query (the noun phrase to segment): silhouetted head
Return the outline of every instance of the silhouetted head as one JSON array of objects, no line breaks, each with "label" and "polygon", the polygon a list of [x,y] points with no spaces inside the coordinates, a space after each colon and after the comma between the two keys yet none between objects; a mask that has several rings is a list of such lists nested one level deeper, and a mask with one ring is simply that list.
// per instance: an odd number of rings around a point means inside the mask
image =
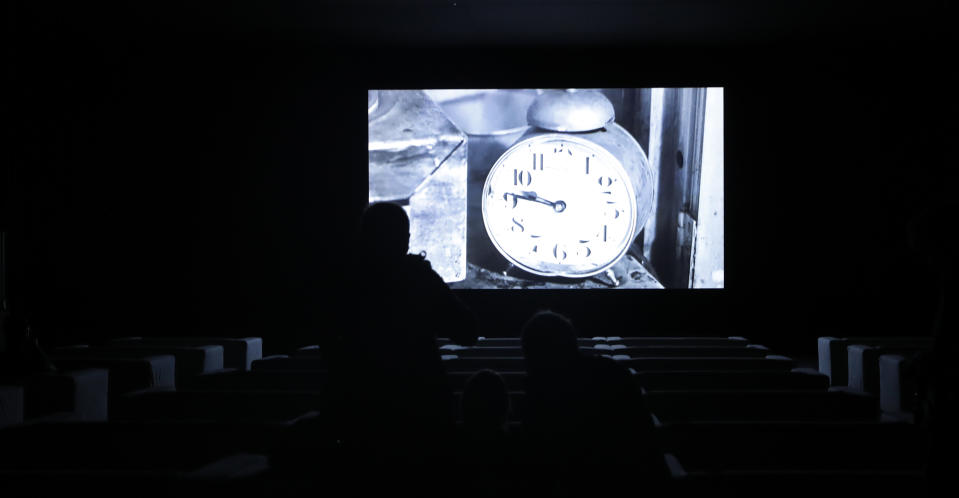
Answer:
[{"label": "silhouetted head", "polygon": [[390,203],[376,203],[368,207],[364,212],[360,228],[360,242],[362,250],[385,258],[398,258],[406,254],[409,250],[410,224],[409,218],[403,208],[398,205]]},{"label": "silhouetted head", "polygon": [[524,354],[529,370],[535,370],[540,368],[561,367],[570,363],[578,356],[577,333],[571,321],[563,315],[552,311],[538,311],[523,325],[521,340]]},{"label": "silhouetted head", "polygon": [[500,375],[491,370],[485,369],[477,372],[468,379],[464,388],[461,402],[464,424],[469,428],[484,432],[502,430],[507,422],[510,405],[507,385]]}]

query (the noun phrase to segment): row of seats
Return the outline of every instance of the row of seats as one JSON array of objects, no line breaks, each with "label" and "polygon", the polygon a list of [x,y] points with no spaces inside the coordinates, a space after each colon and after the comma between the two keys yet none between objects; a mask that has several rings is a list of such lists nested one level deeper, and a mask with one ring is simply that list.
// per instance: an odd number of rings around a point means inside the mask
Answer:
[{"label": "row of seats", "polygon": [[0,441],[0,478],[5,490],[26,492],[36,496],[90,491],[102,496],[173,496],[196,492],[262,496],[259,477],[270,469],[267,449],[273,445],[269,438],[280,434],[283,428],[317,412],[286,409],[286,418],[271,410],[265,415],[256,411],[259,406],[273,406],[260,398],[224,393],[202,396],[188,390],[195,379],[215,374],[248,371],[255,360],[263,356],[261,338],[156,338],[126,337],[95,345],[74,345],[56,349],[48,354],[59,371],[0,379],[0,428]]},{"label": "row of seats", "polygon": [[[693,389],[698,390],[773,390],[777,389],[824,390],[828,388],[828,378],[810,369],[794,368],[790,370],[764,371],[761,376],[750,370],[683,370],[649,371],[636,372],[637,377],[644,386],[651,390]],[[274,390],[297,391],[315,389],[327,380],[326,371],[321,361],[302,362],[308,367],[303,369],[282,369],[280,365],[291,366],[291,363],[268,361],[250,372],[226,372],[196,377],[186,386],[193,390]],[[522,371],[499,371],[510,390],[519,391],[525,389],[526,374]],[[452,387],[461,390],[474,371],[448,371]]]},{"label": "row of seats", "polygon": [[[30,422],[1,430],[5,456],[28,455],[0,460],[0,479],[70,483],[109,476],[117,489],[149,474],[154,480],[153,492],[178,492],[182,484],[200,481],[221,490],[255,495],[290,479],[273,476],[270,462],[296,448],[326,446],[332,456],[339,450],[330,434],[324,386],[329,376],[319,346],[307,346],[283,355],[263,357],[260,339],[176,339],[126,338],[101,345],[66,348],[53,352],[57,362],[79,360],[64,376],[96,367],[108,373],[102,380],[109,402],[106,418],[95,422]],[[881,421],[876,395],[831,387],[828,374],[798,367],[796,362],[740,337],[605,337],[580,339],[583,353],[609,356],[632,371],[654,416],[655,433],[678,492],[716,492],[722,489],[744,495],[773,492],[823,491],[824,484],[849,490],[864,485],[863,477],[885,476],[868,485],[916,486],[922,462],[914,425]],[[517,338],[484,338],[471,348],[456,347],[446,339],[439,340],[454,391],[460,394],[469,376],[483,367],[500,372],[511,393],[513,427],[520,425],[525,402],[526,368]],[[22,385],[0,388],[0,407],[9,405]],[[792,482],[790,489],[781,489],[776,482]],[[58,454],[56,458],[44,458],[44,452]]]},{"label": "row of seats", "polygon": [[29,421],[37,422],[48,421],[101,421],[107,419],[108,405],[107,395],[109,378],[108,370],[101,368],[86,368],[56,373],[43,373],[0,378],[0,427],[17,425]]},{"label": "row of seats", "polygon": [[[580,351],[584,353],[634,357],[662,358],[681,357],[711,357],[754,358],[763,357],[769,354],[769,349],[756,345],[750,345],[746,347],[730,346],[661,346],[657,345],[629,346],[618,344],[610,345],[602,344],[591,346],[580,346]],[[444,355],[459,358],[482,357],[504,357],[519,358],[523,357],[522,349],[517,346],[483,346],[477,347],[443,346],[439,349]]]},{"label": "row of seats", "polygon": [[[821,338],[819,372],[795,368],[790,374],[794,380],[799,373],[817,379],[818,385],[806,384],[792,390],[779,387],[749,391],[738,386],[732,389],[695,392],[672,376],[672,372],[657,374],[671,379],[668,384],[646,384],[648,401],[656,419],[656,425],[666,462],[676,485],[674,492],[691,495],[733,493],[739,496],[764,496],[768,495],[803,496],[825,493],[916,493],[924,487],[923,471],[925,463],[923,439],[914,424],[882,417],[877,392],[871,379],[872,369],[864,375],[852,370],[869,369],[879,359],[869,349],[849,348],[850,376],[854,381],[840,386],[837,371],[847,367],[847,363],[835,361],[838,348],[856,340],[828,344]],[[753,370],[745,376],[778,383],[782,381],[766,372]],[[639,371],[642,380],[655,378]]]},{"label": "row of seats", "polygon": [[[580,352],[608,356],[628,367],[644,387],[646,401],[654,415],[656,430],[675,480],[690,491],[715,492],[724,486],[739,493],[762,479],[792,481],[796,486],[780,493],[822,491],[813,483],[852,487],[860,485],[860,477],[881,473],[897,476],[895,483],[886,478],[874,482],[912,487],[921,481],[921,444],[913,425],[881,423],[876,397],[864,392],[831,389],[829,376],[815,370],[798,367],[796,362],[742,338],[703,337],[615,338],[580,338]],[[520,342],[517,338],[481,339],[474,347],[463,347],[441,339],[440,347],[454,389],[461,389],[471,374],[482,368],[497,369],[509,387],[514,421],[522,419],[526,373]],[[318,375],[324,367],[315,345],[282,356],[266,358],[254,364],[252,375]],[[751,477],[741,483],[734,475]]]},{"label": "row of seats", "polygon": [[[717,337],[688,336],[684,337],[674,336],[652,336],[646,337],[597,336],[588,338],[583,337],[576,339],[579,346],[613,345],[632,346],[745,346],[750,344],[748,339],[739,336]],[[517,337],[480,337],[478,343],[472,347],[520,346],[521,340]],[[448,338],[440,337],[437,341],[440,346],[455,344]]]},{"label": "row of seats", "polygon": [[915,369],[910,369],[907,365],[922,353],[931,351],[933,344],[932,337],[819,337],[818,342],[819,371],[828,376],[832,387],[878,396],[881,409],[885,416],[892,419],[913,419],[913,414],[917,381]]}]

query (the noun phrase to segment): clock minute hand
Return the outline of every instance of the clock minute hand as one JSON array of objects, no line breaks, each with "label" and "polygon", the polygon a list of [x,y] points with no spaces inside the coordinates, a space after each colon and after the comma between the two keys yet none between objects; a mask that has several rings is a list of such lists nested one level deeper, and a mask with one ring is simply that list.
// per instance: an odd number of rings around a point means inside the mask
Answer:
[{"label": "clock minute hand", "polygon": [[538,196],[535,191],[525,191],[520,194],[510,193],[506,195],[513,195],[514,199],[523,199],[551,206],[556,212],[560,212],[564,211],[566,207],[566,203],[561,200],[553,202]]}]

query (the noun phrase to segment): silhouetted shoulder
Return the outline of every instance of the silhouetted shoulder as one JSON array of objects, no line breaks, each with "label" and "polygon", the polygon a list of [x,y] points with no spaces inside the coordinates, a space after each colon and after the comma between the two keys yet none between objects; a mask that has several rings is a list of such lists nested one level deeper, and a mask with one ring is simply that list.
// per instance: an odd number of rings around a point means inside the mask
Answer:
[{"label": "silhouetted shoulder", "polygon": [[426,270],[433,271],[431,263],[427,260],[425,256],[418,254],[407,254],[405,257],[405,261],[410,265],[416,267],[421,270],[426,271]]},{"label": "silhouetted shoulder", "polygon": [[442,278],[432,267],[431,263],[423,256],[415,254],[407,254],[403,260],[403,266],[407,273],[416,278],[423,279],[431,284],[446,286]]},{"label": "silhouetted shoulder", "polygon": [[586,357],[584,372],[594,392],[595,397],[594,402],[604,405],[611,411],[610,415],[634,420],[630,424],[632,429],[646,429],[635,423],[637,415],[646,412],[645,403],[638,383],[628,369],[612,359],[601,357]]},{"label": "silhouetted shoulder", "polygon": [[443,279],[432,267],[429,261],[423,256],[415,254],[407,254],[403,260],[403,268],[412,287],[412,292],[429,296],[427,301],[433,304],[430,313],[441,326],[436,334],[450,337],[455,343],[466,346],[474,344],[478,335],[478,326],[476,318],[472,311],[456,296]]}]

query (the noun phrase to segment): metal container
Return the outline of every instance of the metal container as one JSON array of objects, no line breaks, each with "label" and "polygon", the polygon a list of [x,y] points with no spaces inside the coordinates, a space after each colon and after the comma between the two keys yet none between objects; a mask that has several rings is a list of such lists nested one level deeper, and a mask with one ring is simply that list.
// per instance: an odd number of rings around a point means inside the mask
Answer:
[{"label": "metal container", "polygon": [[392,202],[404,206],[410,218],[410,253],[425,252],[435,271],[447,282],[461,281],[466,277],[467,215],[467,137],[423,91],[393,91],[381,90],[368,93],[369,202]]},{"label": "metal container", "polygon": [[468,262],[486,268],[493,261],[499,261],[499,256],[486,234],[482,217],[482,189],[490,169],[502,153],[529,129],[526,118],[527,110],[540,92],[531,89],[517,90],[508,89],[504,90],[426,90],[427,94],[437,102],[452,122],[467,134],[468,148],[467,194],[468,200],[467,233],[469,251]]}]

